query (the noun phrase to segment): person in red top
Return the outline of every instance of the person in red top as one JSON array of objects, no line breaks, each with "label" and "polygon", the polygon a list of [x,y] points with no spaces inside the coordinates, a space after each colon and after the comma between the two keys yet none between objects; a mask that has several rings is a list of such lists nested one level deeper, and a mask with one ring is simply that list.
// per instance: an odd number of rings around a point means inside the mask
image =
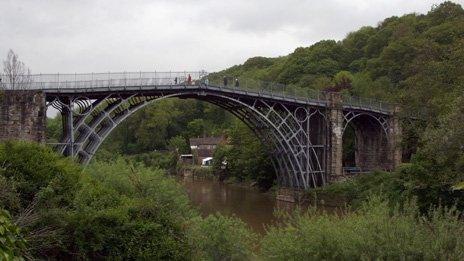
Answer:
[{"label": "person in red top", "polygon": [[188,85],[192,85],[191,84],[192,79],[190,74],[188,74],[188,78],[187,79]]}]

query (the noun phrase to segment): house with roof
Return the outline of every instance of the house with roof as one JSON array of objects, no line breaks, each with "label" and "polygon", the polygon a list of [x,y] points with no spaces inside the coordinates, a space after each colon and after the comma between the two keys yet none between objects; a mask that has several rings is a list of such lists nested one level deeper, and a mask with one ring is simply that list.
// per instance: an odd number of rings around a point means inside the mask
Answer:
[{"label": "house with roof", "polygon": [[194,138],[190,138],[189,143],[190,141],[190,146],[192,153],[194,156],[194,164],[199,165],[205,166],[209,166],[212,162],[214,151],[218,145],[226,143],[226,138],[222,137],[212,137]]}]

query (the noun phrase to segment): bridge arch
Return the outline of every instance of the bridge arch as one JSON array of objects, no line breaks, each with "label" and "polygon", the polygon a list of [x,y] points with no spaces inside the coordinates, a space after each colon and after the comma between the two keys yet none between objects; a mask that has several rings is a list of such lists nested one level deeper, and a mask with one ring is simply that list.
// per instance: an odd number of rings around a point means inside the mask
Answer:
[{"label": "bridge arch", "polygon": [[389,148],[389,123],[388,119],[385,115],[366,112],[349,111],[344,113],[343,138],[343,150],[351,149],[354,150],[349,153],[344,152],[343,167],[356,167],[362,171],[370,171],[376,169],[390,169]]},{"label": "bridge arch", "polygon": [[89,162],[102,143],[115,128],[128,117],[151,103],[168,98],[193,98],[212,103],[230,112],[250,127],[259,139],[266,145],[280,184],[284,186],[306,188],[324,184],[326,180],[323,158],[324,153],[318,152],[313,146],[309,131],[303,125],[310,125],[310,119],[315,115],[324,115],[320,110],[293,106],[276,101],[272,102],[254,98],[249,99],[225,95],[217,92],[200,89],[196,90],[168,93],[160,93],[156,95],[147,95],[140,92],[129,95],[111,94],[92,100],[80,96],[55,99],[50,105],[62,111],[64,128],[62,145],[58,150],[63,154],[76,157],[79,162],[85,165]]}]

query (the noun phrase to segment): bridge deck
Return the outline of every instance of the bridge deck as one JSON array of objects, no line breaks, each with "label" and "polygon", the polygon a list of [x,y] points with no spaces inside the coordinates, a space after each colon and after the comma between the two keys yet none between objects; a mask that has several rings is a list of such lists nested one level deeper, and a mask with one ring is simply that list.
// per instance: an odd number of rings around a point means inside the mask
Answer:
[{"label": "bridge deck", "polygon": [[[201,72],[151,72],[117,73],[68,74],[48,74],[34,75],[12,80],[6,76],[0,76],[3,80],[0,86],[4,89],[17,89],[40,90],[52,96],[80,95],[89,99],[96,99],[108,94],[129,95],[136,93],[159,95],[160,92],[166,93],[181,92],[204,92],[238,96],[245,98],[254,98],[259,97],[263,99],[309,106],[326,107],[328,102],[326,93],[313,90],[273,83],[239,78],[230,78],[228,84],[222,79],[208,79],[208,73],[200,71]],[[343,104],[344,109],[365,111],[383,114],[391,114],[391,107],[388,103],[357,97],[345,96]],[[191,80],[187,79],[190,74]]]}]

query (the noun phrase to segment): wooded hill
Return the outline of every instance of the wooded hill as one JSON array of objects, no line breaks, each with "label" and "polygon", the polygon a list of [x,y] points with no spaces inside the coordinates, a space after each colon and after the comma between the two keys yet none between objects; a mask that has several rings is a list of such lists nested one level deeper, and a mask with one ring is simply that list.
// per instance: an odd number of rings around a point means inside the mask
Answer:
[{"label": "wooded hill", "polygon": [[400,103],[414,109],[425,106],[433,116],[448,110],[449,104],[464,91],[464,9],[459,5],[448,1],[433,7],[427,14],[409,14],[399,17],[394,16],[379,22],[377,27],[366,26],[350,33],[342,41],[326,40],[320,41],[308,47],[299,47],[289,55],[275,58],[255,57],[249,59],[241,65],[234,66],[216,74],[218,76],[244,77],[288,84],[294,84],[303,88],[322,89],[335,84],[335,76],[342,71],[348,71],[352,76],[352,95],[375,98]]}]

